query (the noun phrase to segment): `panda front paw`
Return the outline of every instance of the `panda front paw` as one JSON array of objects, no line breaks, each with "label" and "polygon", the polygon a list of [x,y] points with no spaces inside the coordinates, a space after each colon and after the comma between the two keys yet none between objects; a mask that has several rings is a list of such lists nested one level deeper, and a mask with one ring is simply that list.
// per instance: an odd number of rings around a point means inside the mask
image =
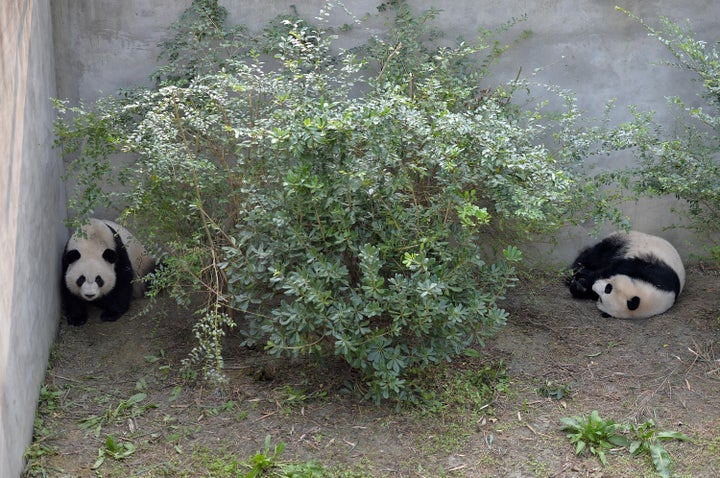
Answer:
[{"label": "panda front paw", "polygon": [[79,313],[75,314],[66,314],[66,318],[68,325],[75,326],[81,326],[87,322],[87,313]]},{"label": "panda front paw", "polygon": [[123,313],[118,313],[111,311],[103,311],[101,315],[100,316],[101,321],[108,322],[113,322],[118,320],[122,314]]}]

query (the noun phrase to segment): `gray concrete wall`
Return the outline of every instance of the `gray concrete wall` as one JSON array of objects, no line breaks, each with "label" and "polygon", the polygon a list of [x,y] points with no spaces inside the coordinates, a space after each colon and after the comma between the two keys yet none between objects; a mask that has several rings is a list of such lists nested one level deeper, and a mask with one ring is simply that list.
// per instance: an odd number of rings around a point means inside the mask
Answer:
[{"label": "gray concrete wall", "polygon": [[[514,30],[531,29],[533,36],[508,53],[495,68],[495,80],[513,80],[521,67],[523,75],[538,83],[555,85],[577,92],[579,106],[591,117],[601,117],[608,99],[618,98],[613,118],[618,121],[631,119],[624,105],[635,104],[644,109],[657,111],[659,120],[669,121],[670,115],[664,104],[666,95],[681,95],[692,103],[697,101],[698,90],[693,90],[687,73],[653,63],[669,58],[664,48],[639,25],[613,8],[618,3],[654,25],[660,15],[682,21],[690,18],[699,37],[713,43],[717,38],[717,26],[720,19],[720,2],[713,0],[655,1],[543,0],[507,0],[503,2],[468,0],[441,2],[434,0],[408,0],[418,11],[442,4],[444,9],[436,21],[452,38],[460,34],[469,39],[475,38],[479,27],[494,28],[512,18],[527,14],[527,19]],[[58,94],[73,101],[95,99],[103,93],[110,93],[121,87],[147,83],[159,52],[157,45],[170,25],[190,2],[173,0],[60,0],[52,2],[55,27]],[[258,28],[279,13],[288,13],[293,4],[301,16],[314,19],[324,4],[324,0],[297,2],[293,0],[227,0],[221,3],[230,11],[230,21]],[[652,233],[660,233],[677,243],[683,254],[689,257],[688,235],[682,231],[663,231],[676,220],[667,214],[668,203],[654,201],[627,205],[626,211],[633,220],[636,228]],[[560,262],[570,260],[580,245],[589,241],[584,227],[569,229],[553,253]],[[357,17],[375,10],[381,0],[359,0],[345,3]],[[613,168],[628,161],[630,156],[620,156],[600,162],[599,168]],[[330,19],[335,24],[350,23],[351,19],[336,5]],[[381,31],[382,23],[377,21],[371,28],[373,33]],[[351,35],[367,35],[367,31],[357,28]]]},{"label": "gray concrete wall", "polygon": [[23,453],[32,436],[34,414],[51,344],[55,334],[59,312],[58,275],[60,252],[67,233],[61,222],[66,212],[63,185],[60,178],[62,165],[52,149],[52,125],[53,115],[50,99],[56,95],[52,41],[52,29],[49,0],[5,0],[0,3],[0,278],[2,282],[0,289],[0,477],[19,477],[23,467]]}]

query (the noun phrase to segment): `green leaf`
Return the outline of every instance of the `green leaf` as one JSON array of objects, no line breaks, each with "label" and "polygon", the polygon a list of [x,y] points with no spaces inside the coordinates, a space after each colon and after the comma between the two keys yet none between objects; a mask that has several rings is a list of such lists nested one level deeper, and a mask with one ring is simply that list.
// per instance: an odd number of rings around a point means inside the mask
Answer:
[{"label": "green leaf", "polygon": [[581,427],[576,417],[563,417],[560,419],[561,423],[565,426],[563,426],[562,430],[566,431],[573,430],[579,430]]},{"label": "green leaf", "polygon": [[168,398],[168,402],[173,402],[179,398],[182,392],[182,387],[180,386],[175,386],[171,392]]},{"label": "green leaf", "polygon": [[608,438],[608,442],[616,446],[626,448],[631,445],[630,442],[625,436],[617,434],[613,434]]},{"label": "green leaf", "polygon": [[580,455],[585,449],[586,448],[586,444],[585,442],[581,440],[582,441],[578,441],[575,451],[576,455]]},{"label": "green leaf", "polygon": [[671,474],[670,468],[671,460],[669,453],[667,452],[665,448],[659,445],[655,444],[656,445],[650,445],[650,454],[656,470],[663,478],[670,478]]},{"label": "green leaf", "polygon": [[607,460],[605,452],[602,450],[594,450],[594,453],[597,454],[597,455],[601,462],[604,466],[607,466]]},{"label": "green leaf", "polygon": [[131,406],[136,404],[146,399],[147,395],[148,394],[140,392],[132,396],[125,401],[126,405]]},{"label": "green leaf", "polygon": [[670,431],[661,431],[656,434],[657,438],[661,440],[671,440],[673,439],[683,441],[689,441],[690,439],[688,436],[680,432]]}]

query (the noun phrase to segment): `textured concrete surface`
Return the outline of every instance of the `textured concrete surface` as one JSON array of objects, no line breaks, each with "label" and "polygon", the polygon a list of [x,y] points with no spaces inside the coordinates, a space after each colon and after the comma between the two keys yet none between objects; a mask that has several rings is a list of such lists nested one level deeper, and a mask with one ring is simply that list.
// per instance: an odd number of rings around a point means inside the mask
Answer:
[{"label": "textured concrete surface", "polygon": [[4,285],[0,288],[0,477],[18,477],[23,467],[23,453],[32,436],[34,412],[59,314],[58,276],[60,252],[66,232],[61,222],[66,213],[64,187],[60,178],[62,166],[60,160],[52,150],[52,122],[54,115],[49,99],[56,95],[49,0],[6,0],[0,3],[0,277]]}]

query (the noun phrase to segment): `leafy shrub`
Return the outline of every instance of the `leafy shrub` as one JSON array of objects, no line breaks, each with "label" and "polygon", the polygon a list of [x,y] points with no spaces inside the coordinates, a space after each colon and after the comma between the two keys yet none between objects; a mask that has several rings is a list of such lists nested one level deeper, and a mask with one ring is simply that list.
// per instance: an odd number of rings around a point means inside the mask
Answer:
[{"label": "leafy shrub", "polygon": [[[720,164],[718,160],[720,124],[720,54],[716,47],[709,48],[706,42],[698,40],[689,23],[683,26],[661,16],[660,28],[656,29],[626,10],[618,9],[638,22],[671,53],[675,60],[666,64],[695,73],[703,88],[702,98],[707,107],[689,107],[681,98],[674,96],[669,98],[669,105],[678,112],[676,117],[677,123],[670,132],[654,123],[650,114],[637,114],[639,127],[634,140],[638,143],[637,154],[640,160],[639,166],[627,172],[625,180],[629,180],[637,193],[656,196],[667,195],[675,196],[687,207],[680,211],[689,221],[689,226],[709,238],[720,231]],[[716,259],[720,259],[720,245],[716,245],[712,251]]]},{"label": "leafy shrub", "polygon": [[[271,354],[338,356],[361,373],[368,398],[410,400],[420,385],[414,377],[427,366],[450,359],[504,325],[507,313],[497,305],[514,281],[514,266],[522,256],[505,238],[555,230],[581,198],[595,203],[569,165],[580,156],[570,141],[554,156],[542,143],[546,135],[541,107],[522,109],[510,102],[521,82],[490,88],[482,84],[488,68],[506,46],[488,41],[489,31],[475,45],[459,40],[453,47],[434,46],[433,9],[416,16],[403,1],[383,5],[395,12],[385,39],[376,37],[352,50],[333,53],[332,34],[298,19],[277,20],[255,37],[242,28],[223,30],[224,10],[216,1],[196,0],[173,30],[174,38],[163,45],[165,64],[155,73],[156,87],[123,91],[88,108],[57,104],[66,117],[57,122],[56,132],[78,187],[71,205],[80,219],[104,201],[122,205],[124,218],[132,219],[140,236],[163,245],[165,266],[155,277],[155,287],[167,287],[180,303],[189,303],[189,292],[203,291],[207,297],[195,329],[198,342],[187,363],[202,364],[206,378],[221,378],[223,331],[238,324],[247,344],[262,343]],[[110,194],[99,186],[120,182],[123,191]],[[124,162],[114,159],[117,152],[131,153],[132,159]],[[574,109],[564,117],[569,122],[578,115]]]}]

